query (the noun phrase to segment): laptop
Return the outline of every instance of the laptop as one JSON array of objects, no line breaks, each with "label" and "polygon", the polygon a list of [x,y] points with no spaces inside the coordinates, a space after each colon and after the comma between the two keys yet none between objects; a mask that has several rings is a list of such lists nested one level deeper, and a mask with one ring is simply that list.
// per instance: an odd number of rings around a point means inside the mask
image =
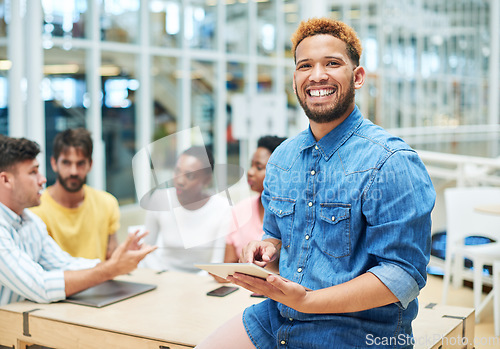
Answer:
[{"label": "laptop", "polygon": [[156,289],[156,285],[132,282],[117,280],[109,280],[90,288],[70,296],[66,298],[63,302],[71,303],[94,307],[100,308],[138,295],[152,290]]}]

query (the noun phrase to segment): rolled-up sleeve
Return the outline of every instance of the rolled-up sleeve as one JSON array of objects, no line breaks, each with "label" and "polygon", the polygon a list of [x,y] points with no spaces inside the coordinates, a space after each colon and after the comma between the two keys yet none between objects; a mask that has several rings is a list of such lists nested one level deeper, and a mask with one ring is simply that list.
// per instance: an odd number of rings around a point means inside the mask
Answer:
[{"label": "rolled-up sleeve", "polygon": [[0,239],[0,284],[4,287],[26,299],[41,303],[47,303],[65,299],[65,293],[64,272],[61,270],[55,270],[47,271],[43,269],[41,265],[35,262],[25,253],[14,246],[9,240],[2,236]]},{"label": "rolled-up sleeve", "polygon": [[52,271],[48,271],[43,273],[43,283],[40,288],[38,292],[34,293],[31,297],[26,297],[36,302],[41,303],[48,303],[57,301],[62,300],[66,298],[65,289],[64,271],[60,270],[56,270]]},{"label": "rolled-up sleeve", "polygon": [[409,303],[419,295],[419,286],[413,277],[397,265],[386,263],[381,263],[368,271],[375,275],[379,280],[387,286],[399,301],[398,305],[405,309],[406,309]]},{"label": "rolled-up sleeve", "polygon": [[65,288],[64,270],[75,270],[92,268],[101,261],[79,258],[75,258],[60,249],[58,245],[48,235],[40,223],[29,222],[24,229],[22,238],[10,227],[0,225],[0,303],[4,304],[25,298],[40,303],[48,303],[66,299]]}]

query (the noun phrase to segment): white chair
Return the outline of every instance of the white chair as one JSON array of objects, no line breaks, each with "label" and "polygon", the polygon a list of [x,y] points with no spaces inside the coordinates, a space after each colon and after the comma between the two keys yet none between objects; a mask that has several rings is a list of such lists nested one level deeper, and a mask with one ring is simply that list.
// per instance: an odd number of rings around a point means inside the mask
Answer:
[{"label": "white chair", "polygon": [[494,317],[494,326],[495,336],[500,336],[500,261],[496,261],[493,266],[493,288],[492,292],[494,293],[494,309],[493,313]]},{"label": "white chair", "polygon": [[483,236],[496,241],[500,239],[500,216],[484,214],[476,211],[475,207],[486,204],[500,202],[500,188],[490,187],[464,187],[445,189],[446,220],[447,224],[445,269],[444,273],[442,302],[446,305],[449,285],[452,277],[454,287],[460,286],[464,278],[464,269],[463,262],[465,257],[473,262],[473,277],[474,305],[476,312],[476,322],[480,322],[480,313],[493,296],[492,292],[482,301],[482,291],[483,281],[492,284],[492,278],[484,275],[483,271],[484,265],[493,265],[494,261],[500,260],[500,243],[496,242],[479,245],[465,245],[465,236]]}]

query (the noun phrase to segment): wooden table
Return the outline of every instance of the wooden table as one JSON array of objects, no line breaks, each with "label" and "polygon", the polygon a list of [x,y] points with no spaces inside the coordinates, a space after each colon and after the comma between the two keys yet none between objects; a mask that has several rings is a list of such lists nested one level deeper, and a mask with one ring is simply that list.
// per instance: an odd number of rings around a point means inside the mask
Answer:
[{"label": "wooden table", "polygon": [[207,292],[222,285],[215,282],[212,277],[170,272],[158,274],[148,269],[138,269],[130,275],[118,277],[117,279],[154,284],[158,285],[157,289],[135,297],[101,308],[96,308],[66,303],[40,304],[27,301],[15,303],[0,307],[0,345],[24,349],[26,344],[36,344],[56,348],[83,348],[87,349],[118,348],[168,348],[173,349],[193,347],[220,325],[252,304],[262,301],[262,299],[250,297],[250,292],[243,288],[225,297],[214,297],[206,296]]},{"label": "wooden table", "polygon": [[419,312],[417,318],[413,321],[414,343],[414,349],[450,349],[454,348],[461,349],[474,349],[474,337],[475,313],[473,308],[452,306],[426,302],[419,299]]},{"label": "wooden table", "polygon": [[[241,289],[223,298],[206,296],[206,292],[220,286],[211,277],[170,272],[160,274],[144,269],[139,269],[131,274],[116,279],[157,284],[156,290],[101,308],[96,308],[66,303],[40,304],[27,301],[15,303],[0,307],[0,345],[18,349],[25,349],[26,345],[37,344],[52,348],[85,349],[120,348],[177,349],[193,347],[215,329],[248,306],[262,300],[258,298],[252,298],[249,291]],[[474,333],[474,310],[469,308],[434,305],[429,307],[426,302],[421,302],[419,315],[413,323],[416,349],[452,348],[444,344],[445,338],[461,338],[465,336],[472,340]]]}]

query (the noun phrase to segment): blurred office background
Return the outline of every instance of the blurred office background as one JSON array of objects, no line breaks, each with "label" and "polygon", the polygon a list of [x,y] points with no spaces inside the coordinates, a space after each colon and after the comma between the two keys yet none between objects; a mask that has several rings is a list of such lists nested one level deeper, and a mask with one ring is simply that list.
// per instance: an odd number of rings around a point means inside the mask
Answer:
[{"label": "blurred office background", "polygon": [[[314,16],[326,16],[345,21],[357,30],[364,48],[362,62],[368,73],[366,84],[357,94],[357,103],[366,117],[402,137],[422,154],[432,173],[437,187],[470,181],[498,181],[495,158],[499,156],[500,44],[500,0],[113,0],[0,0],[0,133],[15,136],[25,136],[40,142],[48,162],[53,135],[65,128],[84,126],[92,131],[95,144],[94,163],[90,184],[113,193],[123,205],[136,203],[131,161],[136,152],[158,138],[196,126],[200,127],[204,140],[214,151],[217,163],[232,163],[247,168],[252,147],[260,134],[294,135],[307,126],[307,121],[292,91],[293,60],[290,51],[290,36],[302,19]],[[49,185],[55,178],[45,161]]]}]

